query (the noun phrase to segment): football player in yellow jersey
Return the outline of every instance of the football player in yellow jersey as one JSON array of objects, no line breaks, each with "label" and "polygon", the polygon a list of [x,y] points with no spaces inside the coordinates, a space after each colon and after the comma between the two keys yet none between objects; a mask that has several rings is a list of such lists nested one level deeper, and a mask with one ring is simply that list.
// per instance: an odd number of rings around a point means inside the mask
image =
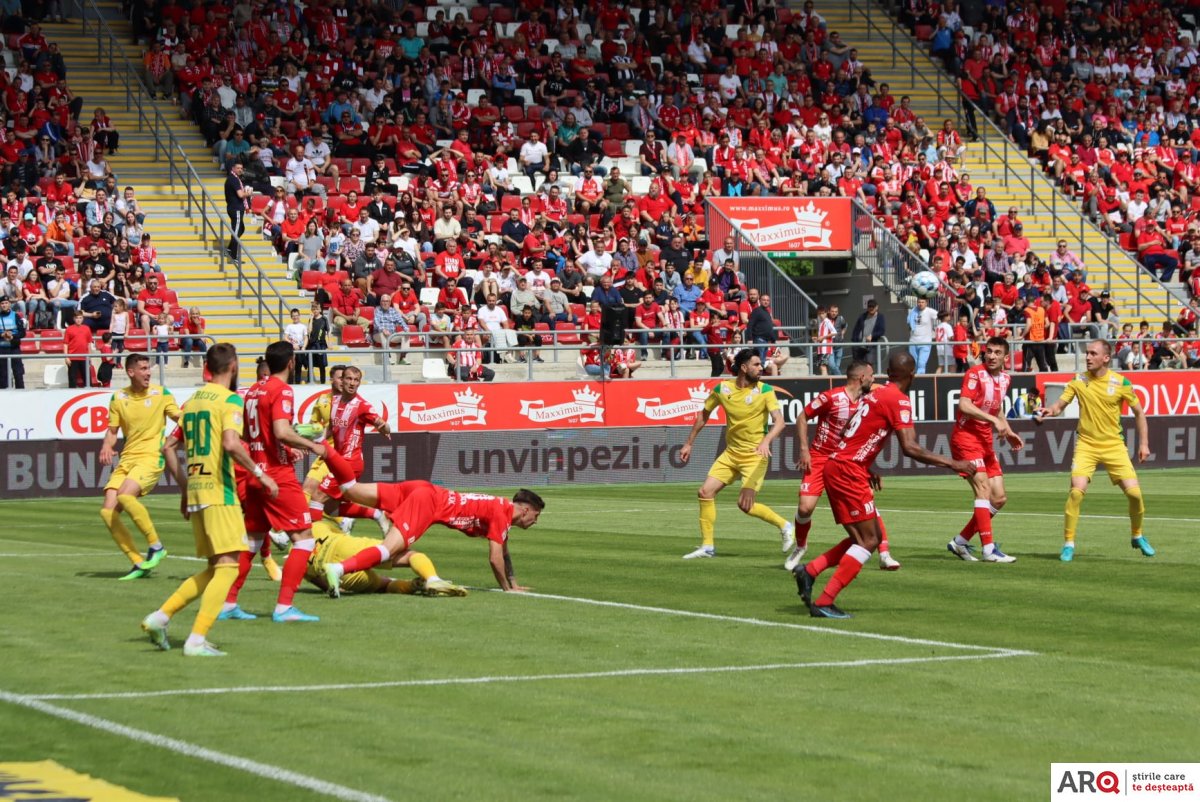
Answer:
[{"label": "football player in yellow jersey", "polygon": [[697,418],[680,453],[681,462],[688,463],[695,440],[718,405],[726,414],[726,449],[718,456],[698,492],[700,512],[699,518],[702,543],[697,549],[684,555],[684,559],[715,557],[713,532],[716,519],[716,495],[739,476],[742,484],[737,506],[745,513],[768,522],[779,530],[785,552],[792,547],[794,526],[768,507],[756,501],[756,494],[761,488],[767,471],[771,444],[784,430],[785,424],[774,389],[769,385],[759,381],[762,371],[761,358],[755,349],[744,349],[735,356],[733,367],[736,378],[723,380],[714,387]]},{"label": "football player in yellow jersey", "polygon": [[[312,525],[317,545],[309,559],[305,576],[306,581],[328,593],[329,587],[325,574],[325,565],[349,559],[360,551],[380,545],[383,541],[379,539],[355,537],[346,534],[329,519],[323,519]],[[461,586],[439,579],[428,584],[421,575],[412,580],[392,578],[369,569],[343,575],[340,581],[340,591],[358,594],[383,593],[434,596],[467,596],[467,590]],[[393,565],[410,565],[409,561],[413,556],[424,557],[418,552],[405,552],[402,560]],[[430,562],[427,567],[437,575]]]},{"label": "football player in yellow jersey", "polygon": [[279,492],[276,483],[252,460],[241,440],[243,428],[243,401],[233,389],[238,370],[236,349],[229,343],[219,343],[208,350],[204,361],[212,379],[186,402],[181,423],[188,468],[179,472],[182,515],[191,521],[197,556],[207,559],[207,568],[184,581],[162,606],[143,620],[141,627],[159,649],[168,650],[167,627],[172,616],[198,597],[201,602],[192,630],[183,647],[185,656],[224,656],[206,639],[238,574],[238,555],[249,548],[234,470],[234,462],[251,472],[273,498]]},{"label": "football player in yellow jersey", "polygon": [[1104,465],[1113,484],[1119,484],[1127,498],[1131,529],[1131,546],[1149,558],[1156,553],[1143,534],[1144,502],[1136,473],[1130,458],[1121,423],[1122,408],[1126,404],[1135,417],[1138,444],[1137,459],[1140,464],[1149,456],[1147,420],[1130,380],[1108,368],[1112,358],[1112,347],[1107,341],[1098,339],[1090,342],[1086,349],[1086,372],[1078,375],[1068,383],[1062,396],[1054,405],[1037,409],[1035,420],[1040,423],[1044,418],[1060,416],[1073,400],[1079,403],[1079,419],[1071,472],[1071,484],[1065,509],[1064,542],[1060,555],[1062,561],[1069,562],[1074,558],[1076,529],[1085,492],[1098,465]]},{"label": "football player in yellow jersey", "polygon": [[[109,427],[99,454],[101,465],[111,466],[115,457],[115,448],[119,435],[125,436],[119,462],[104,489],[104,501],[100,513],[114,540],[134,566],[121,580],[144,578],[166,555],[148,511],[138,498],[154,490],[165,467],[164,449],[167,419],[179,421],[180,410],[169,390],[162,386],[151,383],[151,360],[147,355],[134,353],[126,357],[125,368],[131,385],[112,394],[109,410]],[[119,515],[123,509],[148,541],[149,549],[145,559],[137,552],[131,535]]]}]

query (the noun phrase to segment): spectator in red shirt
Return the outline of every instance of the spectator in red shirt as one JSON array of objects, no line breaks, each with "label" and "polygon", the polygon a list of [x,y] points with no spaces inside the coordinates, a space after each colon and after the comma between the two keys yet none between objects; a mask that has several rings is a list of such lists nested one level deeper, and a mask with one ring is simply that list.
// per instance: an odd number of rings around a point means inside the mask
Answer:
[{"label": "spectator in red shirt", "polygon": [[648,359],[648,344],[652,341],[660,341],[660,334],[649,331],[659,328],[659,315],[662,310],[659,304],[655,300],[654,293],[648,290],[643,294],[642,302],[633,308],[633,326],[636,330],[636,336],[641,347],[641,358],[644,360]]},{"label": "spectator in red shirt", "polygon": [[68,386],[72,388],[79,388],[87,386],[88,382],[87,372],[89,368],[89,362],[85,357],[91,350],[93,338],[93,332],[84,322],[82,310],[76,309],[73,313],[72,324],[67,327],[64,333],[65,351],[68,356],[67,362],[68,372]]},{"label": "spectator in red shirt", "polygon": [[347,325],[367,326],[369,322],[366,318],[360,315],[358,311],[365,301],[362,293],[347,277],[342,279],[339,285],[331,294],[331,306],[334,326],[341,327]]},{"label": "spectator in red shirt", "polygon": [[206,323],[199,308],[192,306],[179,328],[179,333],[183,336],[181,342],[182,360],[183,367],[190,367],[190,354],[200,354],[197,360],[202,366],[207,348],[207,344],[203,336],[206,328]]},{"label": "spectator in red shirt", "polygon": [[137,311],[139,323],[144,330],[149,331],[160,314],[165,312],[169,314],[171,310],[171,305],[168,299],[168,292],[159,286],[159,280],[157,274],[151,273],[146,276],[146,286],[137,296]]}]

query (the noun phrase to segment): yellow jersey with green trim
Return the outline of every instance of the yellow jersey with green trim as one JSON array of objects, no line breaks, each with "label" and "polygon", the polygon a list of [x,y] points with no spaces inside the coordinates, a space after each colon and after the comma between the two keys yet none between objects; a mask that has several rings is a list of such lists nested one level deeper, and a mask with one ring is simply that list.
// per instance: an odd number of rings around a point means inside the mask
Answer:
[{"label": "yellow jersey with green trim", "polygon": [[1121,424],[1121,416],[1125,404],[1135,404],[1139,403],[1132,384],[1125,376],[1109,369],[1103,377],[1096,379],[1086,373],[1079,374],[1067,384],[1061,399],[1066,405],[1075,399],[1079,405],[1078,438],[1094,446],[1124,444],[1124,434]]},{"label": "yellow jersey with green trim", "polygon": [[208,383],[194,393],[184,405],[181,426],[187,457],[187,491],[189,507],[197,508],[207,506],[239,506],[233,460],[223,447],[223,433],[231,429],[240,438],[244,425],[243,421],[244,401],[237,393],[214,383]]},{"label": "yellow jersey with green trim", "polygon": [[735,378],[720,381],[713,389],[703,405],[706,411],[711,412],[719,405],[724,411],[727,419],[726,440],[727,450],[737,454],[748,454],[753,453],[771,427],[771,413],[780,409],[774,388],[762,382],[743,388],[738,387]]},{"label": "yellow jersey with green trim", "polygon": [[162,449],[165,442],[166,419],[179,420],[180,410],[170,391],[163,386],[151,384],[143,393],[136,393],[131,386],[113,393],[109,407],[109,427],[119,429],[124,437],[124,444],[121,454],[121,461],[154,462],[163,465]]}]

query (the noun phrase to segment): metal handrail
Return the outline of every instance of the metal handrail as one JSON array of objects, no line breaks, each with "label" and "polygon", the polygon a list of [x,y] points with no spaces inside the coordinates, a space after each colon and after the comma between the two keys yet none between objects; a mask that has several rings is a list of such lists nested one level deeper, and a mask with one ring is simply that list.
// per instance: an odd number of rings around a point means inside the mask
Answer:
[{"label": "metal handrail", "polygon": [[[943,70],[935,71],[934,80],[930,80],[926,73],[918,68],[915,60],[918,49],[916,42],[910,38],[907,56],[885,29],[875,23],[871,15],[871,4],[869,0],[865,8],[853,0],[847,0],[849,11],[863,17],[867,27],[867,41],[871,41],[873,31],[877,31],[892,48],[892,68],[896,68],[898,57],[910,67],[910,81],[919,81],[937,93],[937,113],[940,117],[944,113],[942,106],[944,99],[950,107],[950,112],[954,114],[956,124],[960,129],[962,125],[962,108],[959,102],[951,102],[943,97]],[[958,83],[952,76],[946,75],[950,85],[957,88]]]},{"label": "metal handrail", "polygon": [[[869,41],[871,31],[877,31],[893,47],[893,67],[896,67],[895,54],[902,51],[890,32],[897,31],[907,41],[909,53],[922,52],[938,77],[937,85],[939,114],[943,100],[961,111],[963,102],[969,102],[975,114],[980,141],[983,146],[984,165],[990,168],[989,153],[995,156],[1003,170],[1004,187],[1009,190],[1011,177],[1028,191],[1028,201],[1031,207],[1041,207],[1051,215],[1052,237],[1059,238],[1059,213],[1078,216],[1080,222],[1078,236],[1064,224],[1062,237],[1069,234],[1075,239],[1077,252],[1093,264],[1098,262],[1104,265],[1107,285],[1113,288],[1114,274],[1112,267],[1114,258],[1124,258],[1133,264],[1134,280],[1122,273],[1115,274],[1121,284],[1135,292],[1138,310],[1143,303],[1161,314],[1170,315],[1170,310],[1145,297],[1142,291],[1143,280],[1157,284],[1177,301],[1187,302],[1178,292],[1164,284],[1151,274],[1132,256],[1119,247],[1113,248],[1113,239],[1088,218],[1077,205],[1064,198],[1064,210],[1059,210],[1058,201],[1062,193],[1015,145],[978,104],[963,97],[958,83],[894,17],[885,4],[884,13],[892,24],[886,27],[877,26],[871,19],[870,3],[864,8],[853,0],[848,0],[851,13],[857,13],[867,21]],[[910,69],[910,81],[919,79],[928,86],[935,86],[910,58],[904,58]],[[1102,237],[1106,241],[1103,253],[1089,245],[1085,239],[1089,231]],[[1017,164],[1029,164],[1029,179],[1012,167],[1013,155]],[[946,76],[953,95],[944,98],[942,75]],[[1004,144],[999,150],[989,138],[989,134]],[[957,118],[961,126],[961,113]],[[1047,188],[1050,200],[1046,200]]]},{"label": "metal handrail", "polygon": [[[246,297],[247,288],[257,305],[255,324],[263,327],[265,314],[281,334],[288,321],[288,303],[240,238],[234,234],[226,218],[208,191],[181,144],[146,87],[138,70],[132,65],[94,0],[75,0],[84,37],[95,34],[97,61],[104,61],[106,46],[109,72],[126,88],[126,111],[136,111],[138,131],[153,129],[155,149],[153,161],[160,162],[160,154],[166,157],[169,182],[186,191],[186,217],[192,221],[194,211],[200,214],[200,240],[211,250],[215,241],[221,275],[226,276],[228,261],[236,270],[236,297],[240,300]],[[237,242],[239,259],[229,258],[224,244],[231,240]],[[252,270],[246,267],[247,260]]]}]

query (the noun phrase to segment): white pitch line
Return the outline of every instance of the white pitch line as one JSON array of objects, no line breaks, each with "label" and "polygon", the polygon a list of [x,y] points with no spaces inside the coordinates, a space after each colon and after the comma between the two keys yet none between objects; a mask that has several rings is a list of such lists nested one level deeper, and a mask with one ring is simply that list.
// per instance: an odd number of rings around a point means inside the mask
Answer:
[{"label": "white pitch line", "polygon": [[887,658],[730,666],[656,668],[638,668],[604,671],[523,675],[500,675],[313,685],[273,686],[244,686],[229,688],[172,689],[142,692],[122,692],[79,694],[41,694],[24,697],[33,700],[75,701],[92,700],[143,699],[155,697],[194,696],[265,693],[320,692],[393,688],[492,684],[636,677],[815,669],[820,668],[850,668],[1009,658],[1032,654],[1013,650],[997,650],[986,654],[954,655],[902,658]]},{"label": "white pitch line", "polygon": [[[553,518],[578,516],[592,519],[602,508],[598,507],[594,510],[580,509],[553,512]],[[1000,514],[1004,517],[1035,517],[1062,518],[1063,512],[1050,513],[1004,511]],[[926,510],[906,508],[877,508],[880,512],[893,513],[932,514],[945,514],[949,510]],[[1145,521],[1191,523],[1200,523],[1200,518],[1190,518],[1155,516],[1144,516]],[[1121,520],[1128,520],[1128,515],[1081,514],[1080,519]],[[661,509],[632,509],[621,509],[625,513],[661,512]],[[688,506],[694,506],[693,500]]]},{"label": "white pitch line", "polygon": [[[784,628],[825,634],[901,643],[912,645],[930,646],[972,651],[1001,652],[1008,656],[1037,656],[1036,652],[962,643],[915,638],[810,625],[675,609],[552,594],[526,592],[517,594],[505,594],[517,597],[547,599],[599,606],[733,623],[748,624],[758,626]],[[495,589],[487,589],[496,592],[503,592]]]},{"label": "white pitch line", "polygon": [[352,802],[392,802],[386,797],[367,793],[286,769],[209,749],[202,746],[144,730],[131,727],[106,719],[54,705],[33,697],[0,690],[0,700],[54,717],[193,758],[242,771],[274,781],[302,788],[330,798]]}]

